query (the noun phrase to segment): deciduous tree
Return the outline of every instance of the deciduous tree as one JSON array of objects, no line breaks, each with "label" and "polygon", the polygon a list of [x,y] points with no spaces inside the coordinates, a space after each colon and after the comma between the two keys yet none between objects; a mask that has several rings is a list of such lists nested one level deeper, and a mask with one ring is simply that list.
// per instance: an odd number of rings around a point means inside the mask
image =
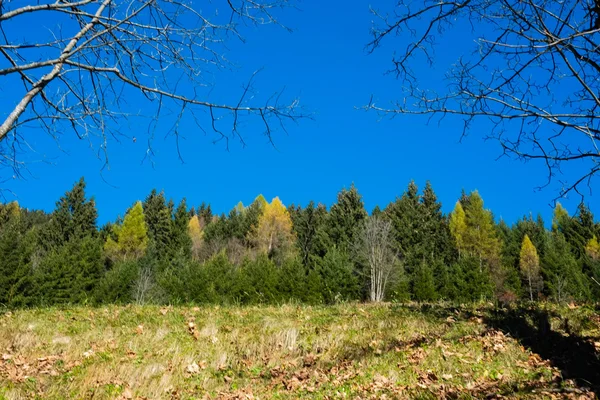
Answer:
[{"label": "deciduous tree", "polygon": [[530,239],[528,235],[525,235],[523,241],[520,253],[520,265],[521,271],[527,282],[531,302],[534,300],[534,291],[537,296],[537,291],[540,285],[540,277],[539,273],[540,269],[539,258],[537,251]]}]

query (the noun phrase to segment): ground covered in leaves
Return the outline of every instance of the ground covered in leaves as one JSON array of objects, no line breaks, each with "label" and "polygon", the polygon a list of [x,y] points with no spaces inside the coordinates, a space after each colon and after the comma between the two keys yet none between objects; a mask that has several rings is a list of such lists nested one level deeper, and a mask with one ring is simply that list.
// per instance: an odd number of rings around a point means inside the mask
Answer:
[{"label": "ground covered in leaves", "polygon": [[140,306],[90,308],[43,309],[0,312],[0,398],[81,399],[249,399],[346,398],[350,399],[523,398],[557,398],[594,399],[600,392],[600,317],[597,309],[586,307],[555,307],[547,305],[500,309],[491,306],[399,305],[348,304],[328,307],[289,306],[273,307],[178,307]]}]

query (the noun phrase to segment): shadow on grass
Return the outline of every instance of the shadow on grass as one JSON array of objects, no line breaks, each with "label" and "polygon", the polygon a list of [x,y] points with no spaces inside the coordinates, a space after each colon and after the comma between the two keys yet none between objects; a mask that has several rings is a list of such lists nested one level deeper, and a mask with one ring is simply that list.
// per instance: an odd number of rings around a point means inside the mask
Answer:
[{"label": "shadow on grass", "polygon": [[500,330],[510,335],[533,352],[539,354],[542,358],[550,361],[552,365],[560,369],[564,379],[572,379],[580,386],[590,388],[596,395],[600,397],[600,357],[593,343],[575,334],[565,334],[552,329],[551,322],[552,315],[549,311],[533,306],[529,307],[522,306],[514,308],[492,310],[483,320],[489,326]]}]

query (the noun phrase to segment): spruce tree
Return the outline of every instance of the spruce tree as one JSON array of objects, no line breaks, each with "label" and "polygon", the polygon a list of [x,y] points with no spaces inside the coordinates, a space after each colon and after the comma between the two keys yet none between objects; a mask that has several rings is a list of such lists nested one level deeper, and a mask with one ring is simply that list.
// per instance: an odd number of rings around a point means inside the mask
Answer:
[{"label": "spruce tree", "polygon": [[332,205],[327,220],[327,235],[331,245],[335,246],[341,250],[348,251],[355,241],[357,233],[359,232],[362,222],[366,219],[367,215],[362,198],[355,186],[352,184],[349,190],[344,188],[337,194],[337,202]]},{"label": "spruce tree", "polygon": [[173,220],[171,225],[170,244],[170,258],[174,258],[176,256],[181,256],[185,259],[191,258],[192,244],[192,240],[189,234],[188,225],[189,227],[189,217],[185,197],[179,204],[175,211]]},{"label": "spruce tree", "polygon": [[82,177],[70,191],[66,192],[64,196],[56,203],[56,207],[50,218],[50,220],[42,234],[42,246],[46,249],[55,249],[63,245],[72,240],[82,239],[88,236],[94,237],[97,233],[96,220],[97,222],[97,212],[94,199],[87,200],[85,192],[86,183]]},{"label": "spruce tree", "polygon": [[323,256],[327,253],[326,232],[326,227],[327,209],[321,204],[315,207],[315,203],[311,201],[306,208],[297,207],[289,214],[292,220],[293,230],[296,237],[296,242],[303,265],[308,268],[312,267],[314,260]]},{"label": "spruce tree", "polygon": [[590,290],[587,278],[583,273],[581,264],[573,253],[571,245],[567,242],[562,232],[558,230],[554,230],[550,236],[548,251],[542,261],[541,266],[541,272],[545,283],[544,288],[544,293],[549,297],[559,302],[564,302],[571,299],[580,300],[590,300]]},{"label": "spruce tree", "polygon": [[168,257],[171,243],[172,206],[167,202],[163,192],[158,193],[156,189],[153,189],[143,202],[143,208],[144,216],[147,228],[150,245],[154,250],[158,258],[162,260]]},{"label": "spruce tree", "polygon": [[334,247],[330,249],[324,257],[317,260],[316,271],[320,277],[321,284],[320,286],[321,296],[324,302],[328,304],[332,304],[341,301],[358,300],[359,290],[359,286],[357,277],[353,271],[353,264],[346,253]]}]

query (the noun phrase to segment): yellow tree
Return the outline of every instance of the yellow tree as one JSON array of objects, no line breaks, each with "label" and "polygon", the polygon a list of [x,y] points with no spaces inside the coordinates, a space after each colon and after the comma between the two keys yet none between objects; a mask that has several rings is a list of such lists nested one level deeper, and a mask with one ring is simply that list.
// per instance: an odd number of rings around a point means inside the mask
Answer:
[{"label": "yellow tree", "polygon": [[460,257],[465,248],[464,240],[467,228],[466,220],[466,216],[463,208],[460,202],[461,201],[457,201],[454,210],[451,212],[450,217],[449,226],[451,233],[455,240]]},{"label": "yellow tree", "polygon": [[600,245],[596,236],[594,235],[592,239],[589,240],[585,247],[586,253],[593,261],[599,261],[600,259]]},{"label": "yellow tree", "polygon": [[203,242],[204,233],[201,226],[200,221],[197,215],[194,215],[190,220],[188,224],[188,233],[192,241],[192,255],[195,260],[199,259],[200,252]]},{"label": "yellow tree", "polygon": [[139,259],[144,253],[148,245],[147,227],[144,218],[142,203],[138,201],[126,214],[121,226],[113,226],[113,233],[117,238],[116,242],[109,236],[105,244],[104,248],[109,257],[127,260],[128,259]]},{"label": "yellow tree", "polygon": [[17,201],[12,202],[5,205],[0,204],[0,225],[5,222],[11,219],[16,218],[20,216],[20,207]]},{"label": "yellow tree", "polygon": [[492,215],[490,211],[484,208],[484,204],[483,200],[477,191],[473,191],[469,197],[469,205],[465,211],[466,227],[463,242],[466,252],[470,255],[479,259],[480,263],[480,271],[483,271],[483,263],[485,262],[493,269],[499,265],[501,243],[497,236]]},{"label": "yellow tree", "polygon": [[528,283],[530,298],[531,302],[534,300],[533,291],[534,293],[534,288],[537,289],[540,278],[539,271],[540,273],[539,257],[536,249],[534,245],[531,241],[528,235],[524,236],[520,253],[520,267],[521,271]]},{"label": "yellow tree", "polygon": [[262,212],[258,219],[258,223],[256,229],[252,230],[253,241],[255,242],[259,250],[271,256],[274,252],[285,253],[293,248],[294,238],[292,227],[292,222],[288,211],[277,196],[271,202],[264,205]]}]

